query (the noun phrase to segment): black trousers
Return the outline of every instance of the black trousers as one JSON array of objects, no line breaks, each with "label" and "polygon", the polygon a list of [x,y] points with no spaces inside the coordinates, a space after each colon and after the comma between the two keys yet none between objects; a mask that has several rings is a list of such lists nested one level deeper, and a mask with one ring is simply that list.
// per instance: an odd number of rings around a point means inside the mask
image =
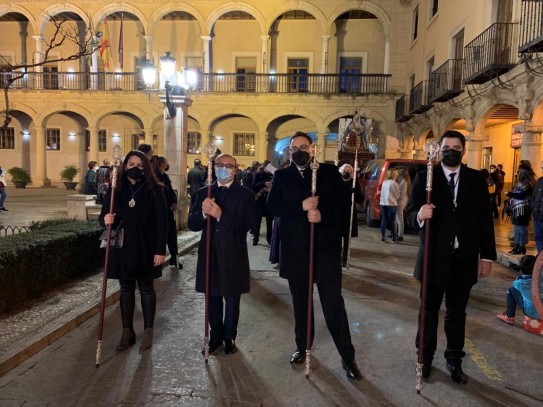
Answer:
[{"label": "black trousers", "polygon": [[253,242],[259,242],[261,224],[262,222],[262,218],[265,217],[266,221],[266,241],[271,244],[272,231],[273,223],[273,216],[269,215],[266,210],[264,204],[258,201],[255,210],[255,220],[253,226]]},{"label": "black trousers", "polygon": [[[423,358],[425,362],[432,362],[437,346],[437,334],[439,319],[439,311],[444,296],[446,310],[444,324],[444,329],[447,341],[447,345],[444,356],[450,364],[461,364],[462,359],[465,355],[464,348],[465,335],[466,309],[470,294],[471,286],[466,286],[463,282],[453,278],[448,287],[441,286],[433,284],[428,284],[427,289],[425,316],[425,324],[423,344]],[[420,323],[418,333],[417,331],[416,343],[417,349],[419,345]],[[456,263],[453,256],[453,269],[452,274],[454,277],[455,272],[454,267]],[[420,293],[422,299],[422,288]],[[420,309],[419,311],[419,322],[420,320]]]},{"label": "black trousers", "polygon": [[[227,339],[235,339],[237,335],[237,327],[239,319],[240,309],[240,295],[232,296],[228,296],[210,295],[209,308],[209,322],[211,330],[210,335],[211,340],[216,341],[221,341]],[[223,308],[224,310],[224,320],[223,317]]]},{"label": "black trousers", "polygon": [[[144,280],[137,280],[137,283],[139,287],[144,324],[144,329],[153,328],[156,310],[156,293],[154,287],[154,279],[146,279]],[[120,306],[123,328],[127,328],[133,331],[133,317],[135,306],[135,296],[136,280],[127,280],[121,279],[119,280],[120,288]]]},{"label": "black trousers", "polygon": [[[355,351],[351,339],[348,320],[341,291],[341,277],[334,280],[316,283],[327,327],[331,335],[335,345],[341,357],[348,362],[354,361],[355,355]],[[306,351],[307,330],[308,280],[290,279],[288,280],[293,302],[295,322],[295,338],[297,349],[301,351]],[[313,343],[314,335],[314,312],[311,316],[312,321],[311,344]]]},{"label": "black trousers", "polygon": [[173,211],[168,210],[168,218],[167,241],[167,246],[170,253],[172,259],[176,259],[178,254],[177,231],[177,227]]}]

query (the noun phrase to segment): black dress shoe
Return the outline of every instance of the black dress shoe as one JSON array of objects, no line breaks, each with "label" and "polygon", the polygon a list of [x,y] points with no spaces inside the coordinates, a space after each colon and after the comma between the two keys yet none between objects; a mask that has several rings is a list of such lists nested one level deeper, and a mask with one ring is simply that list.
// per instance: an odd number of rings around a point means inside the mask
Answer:
[{"label": "black dress shoe", "polygon": [[290,364],[300,364],[304,362],[306,357],[306,355],[305,351],[301,351],[297,350],[292,355],[290,360]]},{"label": "black dress shoe", "polygon": [[233,354],[237,352],[237,348],[234,339],[226,339],[224,342],[224,350],[226,354]]},{"label": "black dress shoe", "polygon": [[446,367],[449,372],[450,372],[452,381],[456,384],[460,385],[464,385],[467,384],[468,380],[467,376],[463,373],[461,366],[457,365],[453,365],[447,362]]},{"label": "black dress shoe", "polygon": [[349,379],[354,380],[360,380],[362,377],[361,373],[355,361],[349,362],[342,360],[342,366],[346,373],[346,375]]},{"label": "black dress shoe", "polygon": [[[222,340],[218,340],[210,339],[209,344],[209,354],[211,354],[215,352],[222,344]],[[202,355],[205,355],[205,348],[201,351]]]}]

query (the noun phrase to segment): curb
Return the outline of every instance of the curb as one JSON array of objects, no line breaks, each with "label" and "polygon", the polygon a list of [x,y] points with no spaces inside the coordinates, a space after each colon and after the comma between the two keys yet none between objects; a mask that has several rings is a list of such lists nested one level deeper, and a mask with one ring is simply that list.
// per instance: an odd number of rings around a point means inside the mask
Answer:
[{"label": "curb", "polygon": [[[20,343],[21,344],[1,355],[0,366],[0,377],[6,373],[45,348],[64,335],[76,328],[80,325],[100,312],[100,297],[97,302],[92,304],[86,304],[69,312],[62,318],[51,324],[44,330],[38,332]],[[186,254],[198,245],[200,238],[199,233],[191,237],[186,245],[178,252],[178,256]],[[118,285],[106,294],[106,308],[117,302],[120,296]]]}]

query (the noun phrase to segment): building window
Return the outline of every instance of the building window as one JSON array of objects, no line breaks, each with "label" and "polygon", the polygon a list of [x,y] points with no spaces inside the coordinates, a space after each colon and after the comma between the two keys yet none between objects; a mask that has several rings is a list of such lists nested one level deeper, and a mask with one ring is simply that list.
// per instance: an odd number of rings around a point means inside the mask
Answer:
[{"label": "building window", "polygon": [[56,66],[43,66],[43,88],[46,89],[59,89],[59,84],[58,67]]},{"label": "building window", "polygon": [[250,133],[234,132],[234,143],[233,156],[255,156],[255,133]]},{"label": "building window", "polygon": [[85,151],[88,152],[90,151],[90,132],[87,128],[85,131]]},{"label": "building window", "polygon": [[0,149],[13,149],[15,148],[14,137],[15,132],[13,127],[9,127],[6,129],[0,130]]},{"label": "building window", "polygon": [[50,129],[52,128],[48,128],[47,127],[45,136],[46,138],[46,149],[49,150],[60,150],[60,129],[56,128]]},{"label": "building window", "polygon": [[[136,134],[132,133],[131,135],[130,133],[131,146],[131,150],[136,150],[139,145],[145,143],[145,137],[144,135],[140,133]],[[153,150],[156,151],[156,145],[153,145]]]},{"label": "building window", "polygon": [[426,77],[429,79],[431,75],[434,70],[435,62],[435,57],[433,56],[427,60],[426,67],[427,73]]},{"label": "building window", "polygon": [[236,92],[254,92],[256,88],[256,79],[255,75],[256,71],[256,57],[236,57],[236,73],[238,74],[236,78]]},{"label": "building window", "polygon": [[104,129],[100,129],[98,132],[98,151],[101,152],[106,152],[107,150],[107,131]]},{"label": "building window", "polygon": [[287,66],[289,92],[301,92],[299,93],[307,92],[308,84],[308,76],[309,59],[305,58],[289,58],[288,61],[288,68]]},{"label": "building window", "polygon": [[430,11],[429,16],[431,20],[436,14],[437,14],[439,5],[439,0],[429,0],[429,7]]},{"label": "building window", "polygon": [[361,57],[340,57],[340,71],[341,75],[340,84],[340,92],[345,93],[360,92],[360,75],[362,72],[362,63],[363,61]]},{"label": "building window", "polygon": [[412,18],[412,40],[414,41],[417,39],[418,35],[418,30],[419,10],[419,6],[417,5],[413,11]]},{"label": "building window", "polygon": [[200,154],[201,152],[201,134],[198,132],[190,132],[190,130],[187,134],[187,153],[190,154]]}]

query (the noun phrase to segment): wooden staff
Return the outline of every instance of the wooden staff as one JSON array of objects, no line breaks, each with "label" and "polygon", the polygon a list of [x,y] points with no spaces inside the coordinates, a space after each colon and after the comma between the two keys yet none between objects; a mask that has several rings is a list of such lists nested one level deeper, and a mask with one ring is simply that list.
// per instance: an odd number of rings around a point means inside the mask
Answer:
[{"label": "wooden staff", "polygon": [[355,208],[355,191],[357,179],[357,164],[358,147],[355,150],[355,155],[353,173],[353,179],[352,186],[353,190],[351,196],[351,208],[349,228],[348,241],[348,247],[346,267],[349,271],[350,262],[351,244],[351,239],[353,219]]},{"label": "wooden staff", "polygon": [[[96,367],[99,368],[102,350],[102,344],[104,321],[107,287],[107,277],[109,266],[109,256],[111,247],[110,244],[113,224],[107,225],[107,239],[105,251],[105,259],[103,275],[99,322],[98,332],[97,336]],[[111,190],[109,214],[114,214],[115,194],[117,179],[118,166],[122,157],[122,150],[117,144],[113,149],[113,168],[110,176],[111,184]]]},{"label": "wooden staff", "polygon": [[537,257],[536,261],[534,265],[532,276],[532,283],[531,288],[532,300],[537,311],[540,317],[543,318],[543,305],[541,299],[542,292],[540,292],[541,278],[541,270],[543,266],[543,257],[540,253]]},{"label": "wooden staff", "polygon": [[[205,363],[208,364],[209,350],[209,299],[210,277],[211,240],[211,216],[207,215],[206,234],[205,282],[205,313],[204,322],[205,326],[204,331],[204,353]],[[204,146],[204,152],[208,158],[207,171],[207,178],[206,182],[207,190],[207,196],[210,200],[212,197],[211,187],[213,182],[213,178],[212,174],[213,170],[213,164],[212,159],[216,153],[217,149],[214,143],[210,142]]]},{"label": "wooden staff", "polygon": [[[307,379],[309,377],[312,340],[312,326],[313,304],[313,285],[314,263],[314,243],[315,225],[312,221],[310,224],[309,270],[308,277],[308,292],[307,315],[306,355],[305,375]],[[313,197],[316,196],[317,184],[317,172],[319,165],[317,158],[320,152],[320,146],[316,141],[310,145],[310,156],[312,157],[312,161],[310,167],[312,171],[311,188],[311,193]]]},{"label": "wooden staff", "polygon": [[[421,289],[421,306],[419,320],[418,359],[416,369],[417,382],[416,386],[417,394],[420,394],[422,387],[423,350],[424,342],[425,320],[426,300],[427,280],[429,257],[430,231],[430,219],[426,219],[425,222],[424,250]],[[427,154],[428,159],[427,166],[426,193],[426,204],[431,205],[431,196],[433,176],[433,166],[439,150],[439,146],[437,142],[431,140],[424,145],[423,149]]]}]

